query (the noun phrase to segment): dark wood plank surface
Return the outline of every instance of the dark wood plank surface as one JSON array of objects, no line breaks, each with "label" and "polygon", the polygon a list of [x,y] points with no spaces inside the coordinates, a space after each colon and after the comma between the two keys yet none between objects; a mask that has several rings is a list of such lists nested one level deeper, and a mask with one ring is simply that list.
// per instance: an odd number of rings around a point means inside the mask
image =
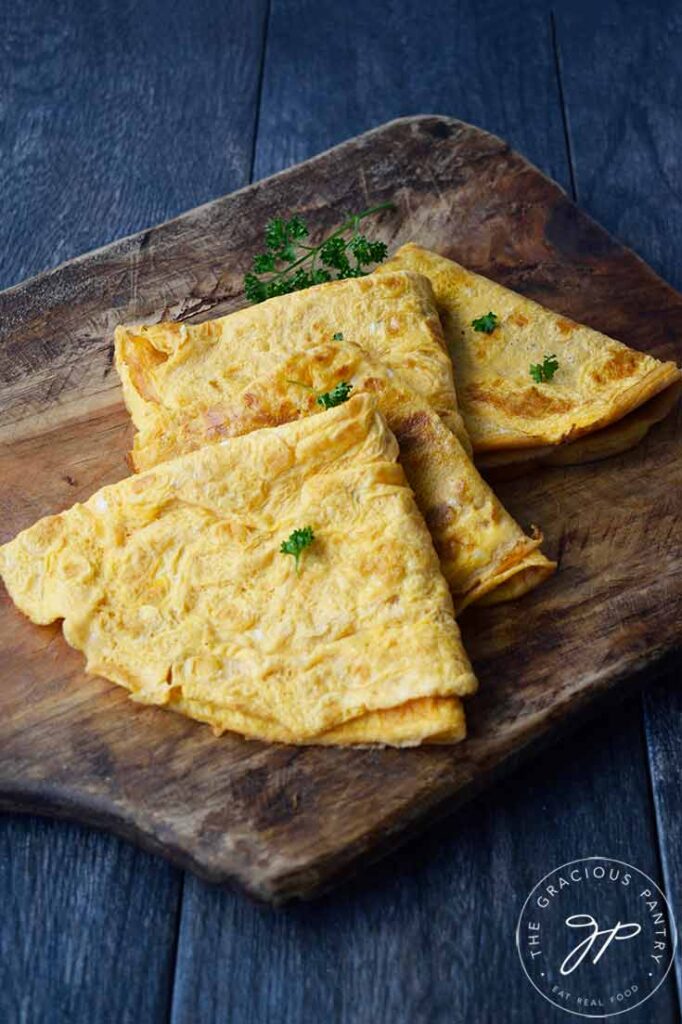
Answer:
[{"label": "dark wood plank surface", "polygon": [[[675,112],[682,108],[682,76],[679,72],[679,55],[682,44],[682,10],[676,3],[641,4],[628,0],[613,0],[581,12],[568,5],[557,10],[556,24],[563,78],[563,87],[580,203],[630,244],[665,278],[678,287],[682,284],[678,241],[682,227],[682,204],[679,189],[682,154],[679,124]],[[679,686],[682,675],[682,658],[670,670],[668,682],[647,692],[643,705],[651,781],[657,813],[662,876],[678,922],[682,922],[682,818],[678,784],[682,774],[682,749]],[[682,947],[678,944],[676,959],[678,987],[682,992]],[[608,48],[609,60],[598,57]],[[596,94],[600,103],[590,101]]]},{"label": "dark wood plank surface", "polygon": [[[248,906],[232,894],[220,895],[191,877],[187,878],[174,1005],[174,1024],[194,1019],[245,1021],[326,1018],[339,1021],[559,1021],[566,1017],[528,991],[509,941],[523,897],[544,868],[599,850],[633,861],[660,878],[638,701],[611,712],[607,719],[542,757],[503,786],[364,878],[311,908],[278,912]],[[425,109],[451,112],[503,135],[570,190],[574,180],[562,120],[558,38],[546,4],[525,4],[522,15],[502,4],[438,4],[425,12],[363,8],[362,22],[371,21],[367,32],[354,32],[359,15],[353,5],[336,6],[328,34],[312,2],[293,5],[274,2],[256,156],[256,176],[269,174],[391,114],[415,113]],[[659,823],[663,833],[678,810],[675,764],[680,752],[679,729],[671,715],[667,745],[658,764],[667,782]],[[678,1020],[677,999],[671,979],[653,1003],[626,1017],[638,1024]],[[603,43],[604,61],[581,35],[581,79],[589,91],[591,64],[609,65],[612,48],[623,48],[623,33],[616,44]],[[231,968],[217,981],[199,951],[212,947]],[[678,858],[664,879],[670,894],[679,892],[682,871]],[[630,174],[647,136],[638,134],[626,165]],[[451,46],[448,63],[438,59],[446,39]],[[348,62],[349,40],[353,40],[354,59]],[[253,952],[244,965],[243,944]],[[655,208],[658,192],[649,197]]]},{"label": "dark wood plank surface", "polygon": [[629,0],[603,0],[598,4],[558,4],[554,17],[579,204],[647,260],[654,269],[679,289],[682,285],[682,267],[677,256],[677,241],[682,231],[682,205],[678,186],[682,175],[682,155],[677,114],[682,104],[682,76],[679,69],[679,55],[682,44],[682,7],[671,0],[660,2]]},{"label": "dark wood plank surface", "polygon": [[3,144],[0,156],[0,192],[5,212],[0,221],[2,288],[125,235],[140,230],[239,187],[249,179],[268,0],[223,0],[218,6],[211,0],[149,2],[96,0],[27,0],[19,5],[0,4],[0,44],[3,66]]},{"label": "dark wood plank surface", "polygon": [[[682,767],[679,732],[682,719],[682,695],[680,691],[680,666],[678,665],[665,683],[650,689],[644,697],[644,717],[650,769],[662,862],[662,877],[676,921],[682,921],[682,843],[680,836],[682,817],[682,790],[680,786]],[[675,964],[678,992],[682,992],[682,958],[678,942]]]},{"label": "dark wood plank surface", "polygon": [[181,897],[180,872],[124,842],[75,825],[6,818],[0,829],[0,896],[3,902],[0,917],[0,1018],[7,1024],[28,1024],[84,1021],[123,1024],[160,1024],[168,1019],[172,997],[177,929]]},{"label": "dark wood plank surface", "polygon": [[507,10],[499,0],[432,1],[427,9],[399,0],[360,7],[357,2],[321,6],[313,0],[272,0],[254,171],[255,180],[273,173],[397,116],[426,113],[445,113],[499,135],[566,188],[570,187],[550,19],[546,5],[535,0],[519,0]]},{"label": "dark wood plank surface", "polygon": [[[0,187],[4,210],[0,222],[0,288],[91,249],[245,184],[250,174],[267,3],[222,3],[219,12],[212,2],[121,3],[29,0],[21,5],[0,5],[1,106]],[[169,1019],[183,874],[162,861],[110,836],[75,825],[5,815],[0,818],[0,1015],[3,1024],[124,1024],[156,1024]]]},{"label": "dark wood plank surface", "polygon": [[[360,879],[311,904],[275,909],[249,904],[232,892],[219,893],[188,875],[179,942],[172,1024],[231,1021],[248,1023],[327,1020],[352,1024],[423,1021],[444,1024],[497,1021],[524,1024],[562,1024],[567,1016],[534,994],[519,967],[513,938],[522,902],[545,868],[606,848],[613,857],[637,855],[643,870],[657,871],[654,825],[640,785],[644,753],[637,709],[631,704],[614,718],[616,730],[598,726],[583,730],[549,756],[542,757],[390,859],[365,871]],[[626,1017],[635,1024],[677,1021],[674,985],[669,983],[653,1002]],[[607,786],[610,793],[626,791],[635,815],[609,815],[604,799]],[[221,970],[204,954],[212,949]]]},{"label": "dark wood plank surface", "polygon": [[[36,628],[4,597],[0,606],[0,649],[4,654],[0,698],[0,803],[106,825],[174,858],[214,882],[233,879],[268,900],[311,895],[425,819],[477,790],[539,741],[559,732],[578,714],[678,648],[677,614],[682,608],[675,503],[682,487],[682,432],[673,414],[644,443],[623,457],[564,471],[547,471],[496,486],[502,500],[520,522],[543,524],[548,552],[562,562],[556,577],[522,601],[468,612],[461,621],[464,639],[482,686],[468,710],[468,741],[454,748],[350,751],[258,745],[227,735],[218,744],[209,730],[154,709],[131,704],[123,691],[84,674],[80,657],[61,641],[58,627]],[[680,357],[680,296],[576,209],[561,190],[496,137],[452,119],[424,117],[395,121],[279,175],[0,294],[0,372],[4,423],[0,467],[6,486],[0,536],[9,537],[37,516],[63,507],[98,484],[123,476],[131,432],[118,387],[107,379],[113,322],[166,317],[168,308],[205,315],[242,302],[241,269],[260,243],[260,225],[294,203],[316,232],[339,221],[354,195],[370,205],[392,196],[397,210],[375,227],[392,247],[412,237],[498,278],[663,358]],[[641,313],[656,307],[655,323]]]},{"label": "dark wood plank surface", "polygon": [[[321,1005],[334,1020],[362,1020],[365,1006],[396,1011],[386,1019],[444,1021],[455,1019],[566,1020],[528,991],[504,932],[524,898],[517,872],[522,864],[530,882],[562,858],[603,850],[646,867],[655,848],[637,708],[632,704],[563,748],[545,756],[494,793],[356,884],[310,909],[270,912],[189,879],[183,914],[174,1017],[179,1020],[284,1020],[291,1009],[305,1006],[316,1019]],[[385,16],[351,4],[347,16],[274,2],[269,50],[273,68],[270,89],[275,99],[271,124],[258,138],[257,177],[396,114],[440,109],[501,133],[567,186],[569,182],[551,51],[539,40],[552,37],[546,5],[460,4],[453,13],[446,4],[416,13],[392,2]],[[36,216],[28,232],[9,219],[10,253],[18,261],[7,282],[156,218],[145,218],[148,197],[160,184],[152,161],[134,169],[136,186],[124,205],[138,221],[107,232],[108,219],[120,215],[114,204],[84,222],[101,237],[68,246],[83,225],[71,217],[58,235],[44,219],[44,205],[62,209],[56,198],[62,178],[53,178],[35,205]],[[672,254],[675,235],[665,231],[681,207],[662,187],[637,178],[641,152],[648,144],[647,106],[655,122],[670,110],[665,91],[676,48],[655,57],[675,28],[649,9],[648,48],[639,55],[642,78],[655,81],[654,64],[664,89],[655,86],[625,159],[615,160],[613,188],[622,173],[633,175],[635,202],[667,214],[647,241],[621,233],[657,265],[656,250]],[[57,148],[97,126],[101,158],[110,164],[119,154],[107,148],[107,124],[96,119],[97,96],[78,95],[89,120],[71,135],[67,118],[58,137],[40,114],[40,97],[31,92],[31,49],[40,35],[40,21],[24,26],[22,115],[35,153],[16,182],[16,207],[42,187]],[[606,66],[625,53],[616,86],[633,73],[632,44],[643,22],[630,11],[627,25],[609,9],[603,18],[605,36],[595,52],[588,32],[570,66],[579,61],[586,95],[595,65]],[[653,760],[660,828],[664,835],[680,816],[675,796],[680,752],[671,691],[666,704],[656,704],[666,741],[656,747]],[[50,935],[49,896],[39,908],[18,897],[6,919],[35,936],[35,969],[43,968],[47,989],[44,1006],[57,980],[48,968],[56,954]],[[210,137],[224,152],[241,143],[245,129],[232,130],[240,115],[231,109],[223,133],[201,129],[223,98],[209,97],[207,120],[186,126],[187,156],[177,149],[162,165],[174,169]],[[161,79],[163,64],[181,65],[194,37],[183,37],[184,20],[175,13],[170,45],[158,54],[153,41],[130,62],[135,74]],[[67,70],[86,63],[78,4],[63,10],[61,59]],[[68,827],[11,822],[13,845],[33,841],[42,859],[51,836]],[[80,206],[97,205],[97,182],[73,155],[66,177],[80,176]],[[215,149],[184,179],[187,190],[214,173]],[[4,975],[20,991],[26,982],[18,956],[3,959]],[[126,998],[118,970],[109,983],[111,1020]],[[177,115],[183,74],[166,83],[163,101]],[[668,994],[655,1003],[656,1021],[678,1020]],[[679,894],[680,863],[671,847],[666,883]],[[207,3],[203,24],[214,34],[228,23]],[[63,923],[85,947],[91,938],[73,914]],[[29,891],[39,872],[33,861],[20,872],[21,885]],[[119,99],[126,118],[136,123],[136,97]],[[598,118],[605,94],[582,97]],[[564,73],[568,68],[560,20],[557,27]],[[91,1020],[81,1001],[69,1019]],[[52,109],[68,113],[68,96],[62,93]],[[6,61],[17,56],[4,31]],[[119,880],[112,879],[103,897],[111,901]],[[174,208],[169,214],[197,202],[194,193]],[[627,814],[612,794],[627,792]],[[235,991],[221,983],[226,963]],[[333,929],[340,930],[346,943],[335,945]],[[103,849],[117,842],[97,835]],[[492,879],[494,903],[486,908]],[[67,246],[53,258],[53,245]],[[324,53],[337,57],[332,68]],[[87,890],[88,876],[77,880]]]}]

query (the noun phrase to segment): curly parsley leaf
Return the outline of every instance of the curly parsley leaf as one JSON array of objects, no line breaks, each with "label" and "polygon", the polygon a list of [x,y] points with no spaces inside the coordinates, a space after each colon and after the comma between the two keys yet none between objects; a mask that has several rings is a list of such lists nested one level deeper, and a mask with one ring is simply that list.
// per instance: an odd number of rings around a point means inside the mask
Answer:
[{"label": "curly parsley leaf", "polygon": [[314,532],[312,526],[308,526],[294,530],[287,539],[281,543],[280,552],[281,553],[293,556],[295,560],[297,574],[300,568],[300,559],[303,552],[306,549],[312,544],[315,538]]},{"label": "curly parsley leaf", "polygon": [[323,393],[317,396],[316,402],[325,409],[329,409],[342,404],[347,401],[353,388],[352,384],[345,382],[339,382],[331,391]]},{"label": "curly parsley leaf", "polygon": [[488,312],[488,313],[471,321],[471,325],[475,331],[491,334],[494,331],[498,324],[498,316],[493,312]]},{"label": "curly parsley leaf", "polygon": [[319,249],[319,257],[326,266],[336,270],[341,274],[346,275],[350,269],[351,265],[347,254],[348,244],[343,237],[337,235],[328,239],[322,243]]},{"label": "curly parsley leaf", "polygon": [[531,364],[529,369],[530,375],[536,383],[543,383],[551,381],[559,367],[559,363],[555,355],[545,355],[542,364]]},{"label": "curly parsley leaf", "polygon": [[299,218],[295,216],[288,221],[280,218],[276,218],[268,222],[265,232],[265,241],[268,252],[280,258],[289,253],[292,248],[293,243],[307,237],[308,230],[304,222]]},{"label": "curly parsley leaf", "polygon": [[343,332],[340,332],[340,331],[333,334],[332,340],[337,341],[343,341],[344,337]]},{"label": "curly parsley leaf", "polygon": [[375,263],[383,262],[387,255],[387,247],[385,243],[378,241],[370,241],[363,235],[355,234],[348,243],[348,248],[356,259],[358,266],[366,266]]},{"label": "curly parsley leaf", "polygon": [[244,278],[244,289],[246,297],[251,303],[257,303],[262,301],[268,297],[267,290],[255,273],[247,273]]},{"label": "curly parsley leaf", "polygon": [[254,256],[251,269],[244,277],[244,289],[247,300],[255,304],[271,298],[332,280],[364,276],[368,272],[365,268],[385,260],[388,248],[383,242],[370,240],[359,231],[359,225],[365,218],[387,209],[395,209],[394,203],[386,202],[370,208],[350,217],[331,235],[314,247],[304,242],[309,232],[306,224],[297,215],[289,219],[275,218],[268,222],[265,231],[265,251]]}]

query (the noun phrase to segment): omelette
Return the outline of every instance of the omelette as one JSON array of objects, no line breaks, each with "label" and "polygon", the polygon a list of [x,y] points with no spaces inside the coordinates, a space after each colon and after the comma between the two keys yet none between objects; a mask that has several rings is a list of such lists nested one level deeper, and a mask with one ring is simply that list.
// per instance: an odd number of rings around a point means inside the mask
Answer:
[{"label": "omelette", "polygon": [[[397,459],[398,446],[370,396],[359,395],[337,408],[278,427],[262,429],[197,450],[98,491],[87,501],[36,523],[0,549],[0,573],[16,606],[36,624],[62,619],[66,641],[85,654],[87,670],[126,687],[134,700],[175,710],[212,725],[217,734],[227,729],[249,737],[293,743],[414,745],[423,742],[453,742],[465,735],[461,697],[476,690],[476,681],[460,639],[448,588],[441,574],[431,539]],[[311,542],[295,561],[281,547],[296,529],[309,529]]]},{"label": "omelette", "polygon": [[[288,422],[304,416],[323,414],[319,397],[331,394],[339,383],[350,384],[353,394],[371,394],[399,444],[401,465],[432,535],[443,573],[451,589],[456,613],[474,601],[491,603],[522,595],[550,575],[556,566],[540,552],[541,534],[526,535],[501,504],[489,486],[484,482],[458,440],[424,399],[401,384],[380,364],[370,359],[360,347],[348,342],[332,342],[317,346],[281,361],[275,370],[258,378],[222,408],[221,432],[226,436],[238,436],[260,428]],[[188,431],[195,447],[206,440],[195,433],[199,420],[185,424],[179,447],[186,447]]]},{"label": "omelette", "polygon": [[[417,277],[404,275],[391,285],[392,300],[368,287],[368,281],[391,281],[396,275],[337,282],[271,300],[256,307],[199,325],[162,324],[145,328],[118,328],[116,336],[116,364],[123,383],[125,401],[137,428],[132,456],[135,466],[145,466],[218,440],[321,411],[316,398],[345,381],[355,390],[372,393],[400,444],[402,464],[433,537],[458,612],[474,601],[496,602],[519,597],[549,576],[556,566],[540,552],[541,533],[528,537],[502,506],[474,467],[463,444],[449,361],[436,328],[423,323],[428,294]],[[406,330],[393,336],[384,324],[394,320]],[[409,356],[405,354],[415,339],[418,349]],[[416,307],[415,288],[422,299]]]},{"label": "omelette", "polygon": [[425,277],[403,271],[392,274],[337,281],[274,298],[224,317],[193,325],[173,323],[116,328],[116,365],[123,384],[125,400],[137,431],[131,456],[134,469],[143,470],[195,446],[191,438],[182,447],[187,421],[197,420],[197,432],[220,437],[223,399],[241,392],[255,377],[271,369],[274,361],[324,341],[349,340],[360,344],[416,393],[422,395],[468,448],[469,443],[457,405],[452,369],[430,283]]},{"label": "omelette", "polygon": [[[681,374],[676,365],[635,350],[599,332],[557,314],[539,304],[416,244],[404,245],[375,275],[403,270],[425,274],[431,280],[453,365],[459,405],[478,465],[489,467],[538,462],[568,464],[596,460],[623,451],[637,443],[652,425],[667,415],[679,397]],[[546,358],[553,358],[558,365],[550,379],[534,379],[530,367],[542,367]]]}]

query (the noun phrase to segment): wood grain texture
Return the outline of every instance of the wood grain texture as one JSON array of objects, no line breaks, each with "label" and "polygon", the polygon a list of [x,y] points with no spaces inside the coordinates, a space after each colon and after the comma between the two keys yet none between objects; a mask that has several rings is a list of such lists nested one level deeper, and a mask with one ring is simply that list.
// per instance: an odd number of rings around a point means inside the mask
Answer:
[{"label": "wood grain texture", "polygon": [[[679,726],[682,719],[682,694],[680,690],[680,663],[673,668],[666,681],[650,689],[644,696],[645,724],[655,808],[660,837],[663,883],[679,930],[682,919],[682,886],[678,883],[682,876],[682,844],[680,840],[682,817],[682,792],[679,785],[682,768],[679,738]],[[682,992],[682,959],[680,955],[678,938],[675,966],[678,992]]]},{"label": "wood grain texture", "polygon": [[[0,288],[122,234],[142,228],[246,183],[250,172],[267,3],[222,0],[219,10],[210,0],[110,4],[99,0],[27,0],[19,5],[0,5],[1,103],[0,190],[2,194]],[[0,821],[0,1019],[6,1024],[161,1022],[168,1019],[173,980],[176,933],[183,875],[163,862],[101,832],[22,816],[3,815]],[[59,473],[59,458],[44,453],[46,474]],[[87,485],[87,460],[79,468],[80,479]],[[0,481],[2,501],[9,482]]]},{"label": "wood grain texture", "polygon": [[180,879],[178,871],[123,843],[83,828],[42,822],[12,821],[0,833],[0,891],[3,895],[0,919],[0,1011],[6,1024],[54,1024],[58,1022],[86,1021],[101,1024],[161,1024],[168,1019],[172,987]]},{"label": "wood grain texture", "polygon": [[[677,71],[682,35],[682,11],[677,4],[609,0],[595,8],[579,11],[567,5],[556,10],[556,25],[567,117],[571,132],[573,158],[581,202],[612,229],[633,244],[653,266],[679,287],[682,280],[677,253],[682,221],[682,204],[679,193],[680,159],[679,123],[676,114],[682,103],[682,78]],[[679,688],[682,658],[678,658],[672,667],[666,684],[650,689],[644,700],[644,719],[652,787],[656,809],[663,883],[679,923],[682,919],[682,816],[676,795],[682,771]],[[675,963],[679,991],[682,991],[682,947],[678,944]],[[591,100],[595,94],[600,97],[598,106]],[[605,51],[610,59],[599,59]]]},{"label": "wood grain texture", "polygon": [[[626,857],[636,850],[642,869],[658,874],[651,813],[608,815],[603,793],[626,793],[636,807],[644,749],[637,706],[630,703],[610,718],[619,728],[586,727],[524,768],[384,862],[367,869],[359,879],[312,903],[273,909],[246,901],[233,892],[221,892],[188,875],[179,938],[172,1024],[250,1023],[324,1020],[347,1024],[512,1022],[520,1024],[562,1024],[567,1016],[534,994],[520,968],[514,942],[517,919],[526,896],[549,866],[596,852],[606,840],[611,856]],[[646,1007],[627,1015],[633,1024],[671,1023],[678,1019],[674,986],[672,978]]]},{"label": "wood grain texture", "polygon": [[679,193],[682,166],[677,113],[682,105],[682,79],[677,66],[682,40],[682,7],[668,0],[606,0],[599,4],[557,4],[555,15],[557,39],[579,203],[619,237],[624,238],[676,287],[682,286],[682,269],[675,253],[682,228],[682,206]]},{"label": "wood grain texture", "polygon": [[[306,907],[275,913],[186,876],[172,1015],[173,1024],[299,1020],[423,1022],[449,1024],[453,1021],[562,1022],[566,1016],[530,991],[511,941],[525,892],[550,866],[600,850],[644,866],[660,881],[640,711],[634,698],[603,717],[597,725],[537,756],[531,766],[499,781],[488,794],[362,876],[362,881]],[[394,114],[436,110],[453,113],[503,135],[565,185],[570,183],[549,5],[465,2],[417,6],[394,2],[386,11],[349,1],[330,10],[310,1],[273,0],[256,153],[257,176],[274,172]],[[632,1016],[632,1024],[662,1023],[679,1020],[672,977],[654,1001]],[[589,90],[590,68],[584,68],[584,89]]]},{"label": "wood grain texture", "polygon": [[153,224],[245,184],[249,178],[267,0],[223,0],[219,7],[210,0],[152,2],[93,0],[26,0],[20,5],[0,4],[0,52],[3,67],[2,148],[0,155],[0,188],[6,213],[0,219],[3,287],[113,239]]},{"label": "wood grain texture", "polygon": [[274,173],[394,117],[432,112],[449,113],[501,136],[566,188],[569,184],[550,21],[545,4],[536,0],[518,0],[508,7],[495,0],[432,0],[427,8],[400,0],[371,5],[352,2],[322,6],[314,0],[272,0],[254,170],[257,179]]},{"label": "wood grain texture", "polygon": [[[5,599],[0,637],[15,669],[5,688],[0,782],[5,802],[81,816],[132,835],[216,880],[233,877],[257,894],[274,899],[314,891],[379,845],[387,845],[427,815],[480,787],[492,774],[631,674],[661,659],[678,642],[674,622],[682,598],[676,585],[677,565],[670,538],[681,469],[675,416],[632,453],[598,467],[548,472],[504,487],[502,497],[522,521],[544,523],[550,552],[561,555],[562,571],[542,592],[515,605],[471,614],[463,627],[483,685],[471,712],[471,740],[459,749],[409,752],[292,750],[225,739],[218,744],[205,730],[153,709],[136,709],[104,681],[84,679],[54,630],[38,630],[22,620]],[[4,426],[8,444],[0,470],[12,484],[20,479],[30,501],[8,501],[3,524],[7,535],[43,510],[69,505],[82,450],[99,453],[119,396],[115,387],[97,388],[107,365],[107,335],[115,319],[204,314],[235,307],[241,272],[269,214],[296,208],[318,229],[333,224],[359,191],[375,202],[392,194],[401,210],[381,231],[392,245],[414,236],[564,311],[664,357],[675,353],[680,297],[576,210],[560,190],[494,137],[451,120],[426,118],[394,123],[289,172],[4,294],[6,405],[22,406],[11,368],[21,356],[40,369],[21,384],[24,402],[59,395],[48,411]],[[35,732],[46,720],[70,751],[67,761],[33,756]],[[113,460],[119,443],[115,419],[101,467],[89,466],[88,485],[116,476]],[[65,451],[59,479],[26,472],[57,442]],[[651,503],[657,480],[666,480],[665,494],[656,494],[659,530],[651,530]],[[27,705],[26,692],[42,699]],[[656,319],[641,315],[655,307]],[[670,618],[660,619],[664,601]]]}]

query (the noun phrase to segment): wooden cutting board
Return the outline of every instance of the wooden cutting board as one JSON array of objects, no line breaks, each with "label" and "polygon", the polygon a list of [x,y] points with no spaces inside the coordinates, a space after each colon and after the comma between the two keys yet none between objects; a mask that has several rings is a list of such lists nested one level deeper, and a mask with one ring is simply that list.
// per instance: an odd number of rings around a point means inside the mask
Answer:
[{"label": "wooden cutting board", "polygon": [[[541,470],[529,478],[495,485],[503,501],[522,524],[539,523],[547,534],[546,552],[560,561],[560,571],[549,583],[517,603],[465,613],[461,625],[482,686],[467,706],[471,737],[460,747],[406,751],[293,748],[212,736],[210,730],[158,709],[135,706],[120,688],[82,673],[82,658],[64,643],[59,627],[35,627],[16,611],[3,590],[0,600],[0,807],[68,817],[112,829],[217,883],[235,879],[254,895],[273,900],[314,893],[474,792],[535,746],[560,735],[588,705],[623,692],[625,682],[646,677],[679,645],[682,604],[679,509],[682,492],[682,439],[679,409],[632,452],[609,461],[579,468]],[[207,318],[242,306],[241,282],[269,217],[298,212],[319,235],[340,222],[345,214],[391,198],[399,208],[372,227],[393,248],[411,239],[448,255],[564,313],[665,359],[682,357],[682,298],[573,205],[563,191],[495,137],[450,118],[428,116],[397,120],[261,183],[66,264],[0,295],[0,538],[3,542],[44,514],[59,511],[127,473],[124,457],[133,436],[112,365],[112,333],[117,322]]]}]

